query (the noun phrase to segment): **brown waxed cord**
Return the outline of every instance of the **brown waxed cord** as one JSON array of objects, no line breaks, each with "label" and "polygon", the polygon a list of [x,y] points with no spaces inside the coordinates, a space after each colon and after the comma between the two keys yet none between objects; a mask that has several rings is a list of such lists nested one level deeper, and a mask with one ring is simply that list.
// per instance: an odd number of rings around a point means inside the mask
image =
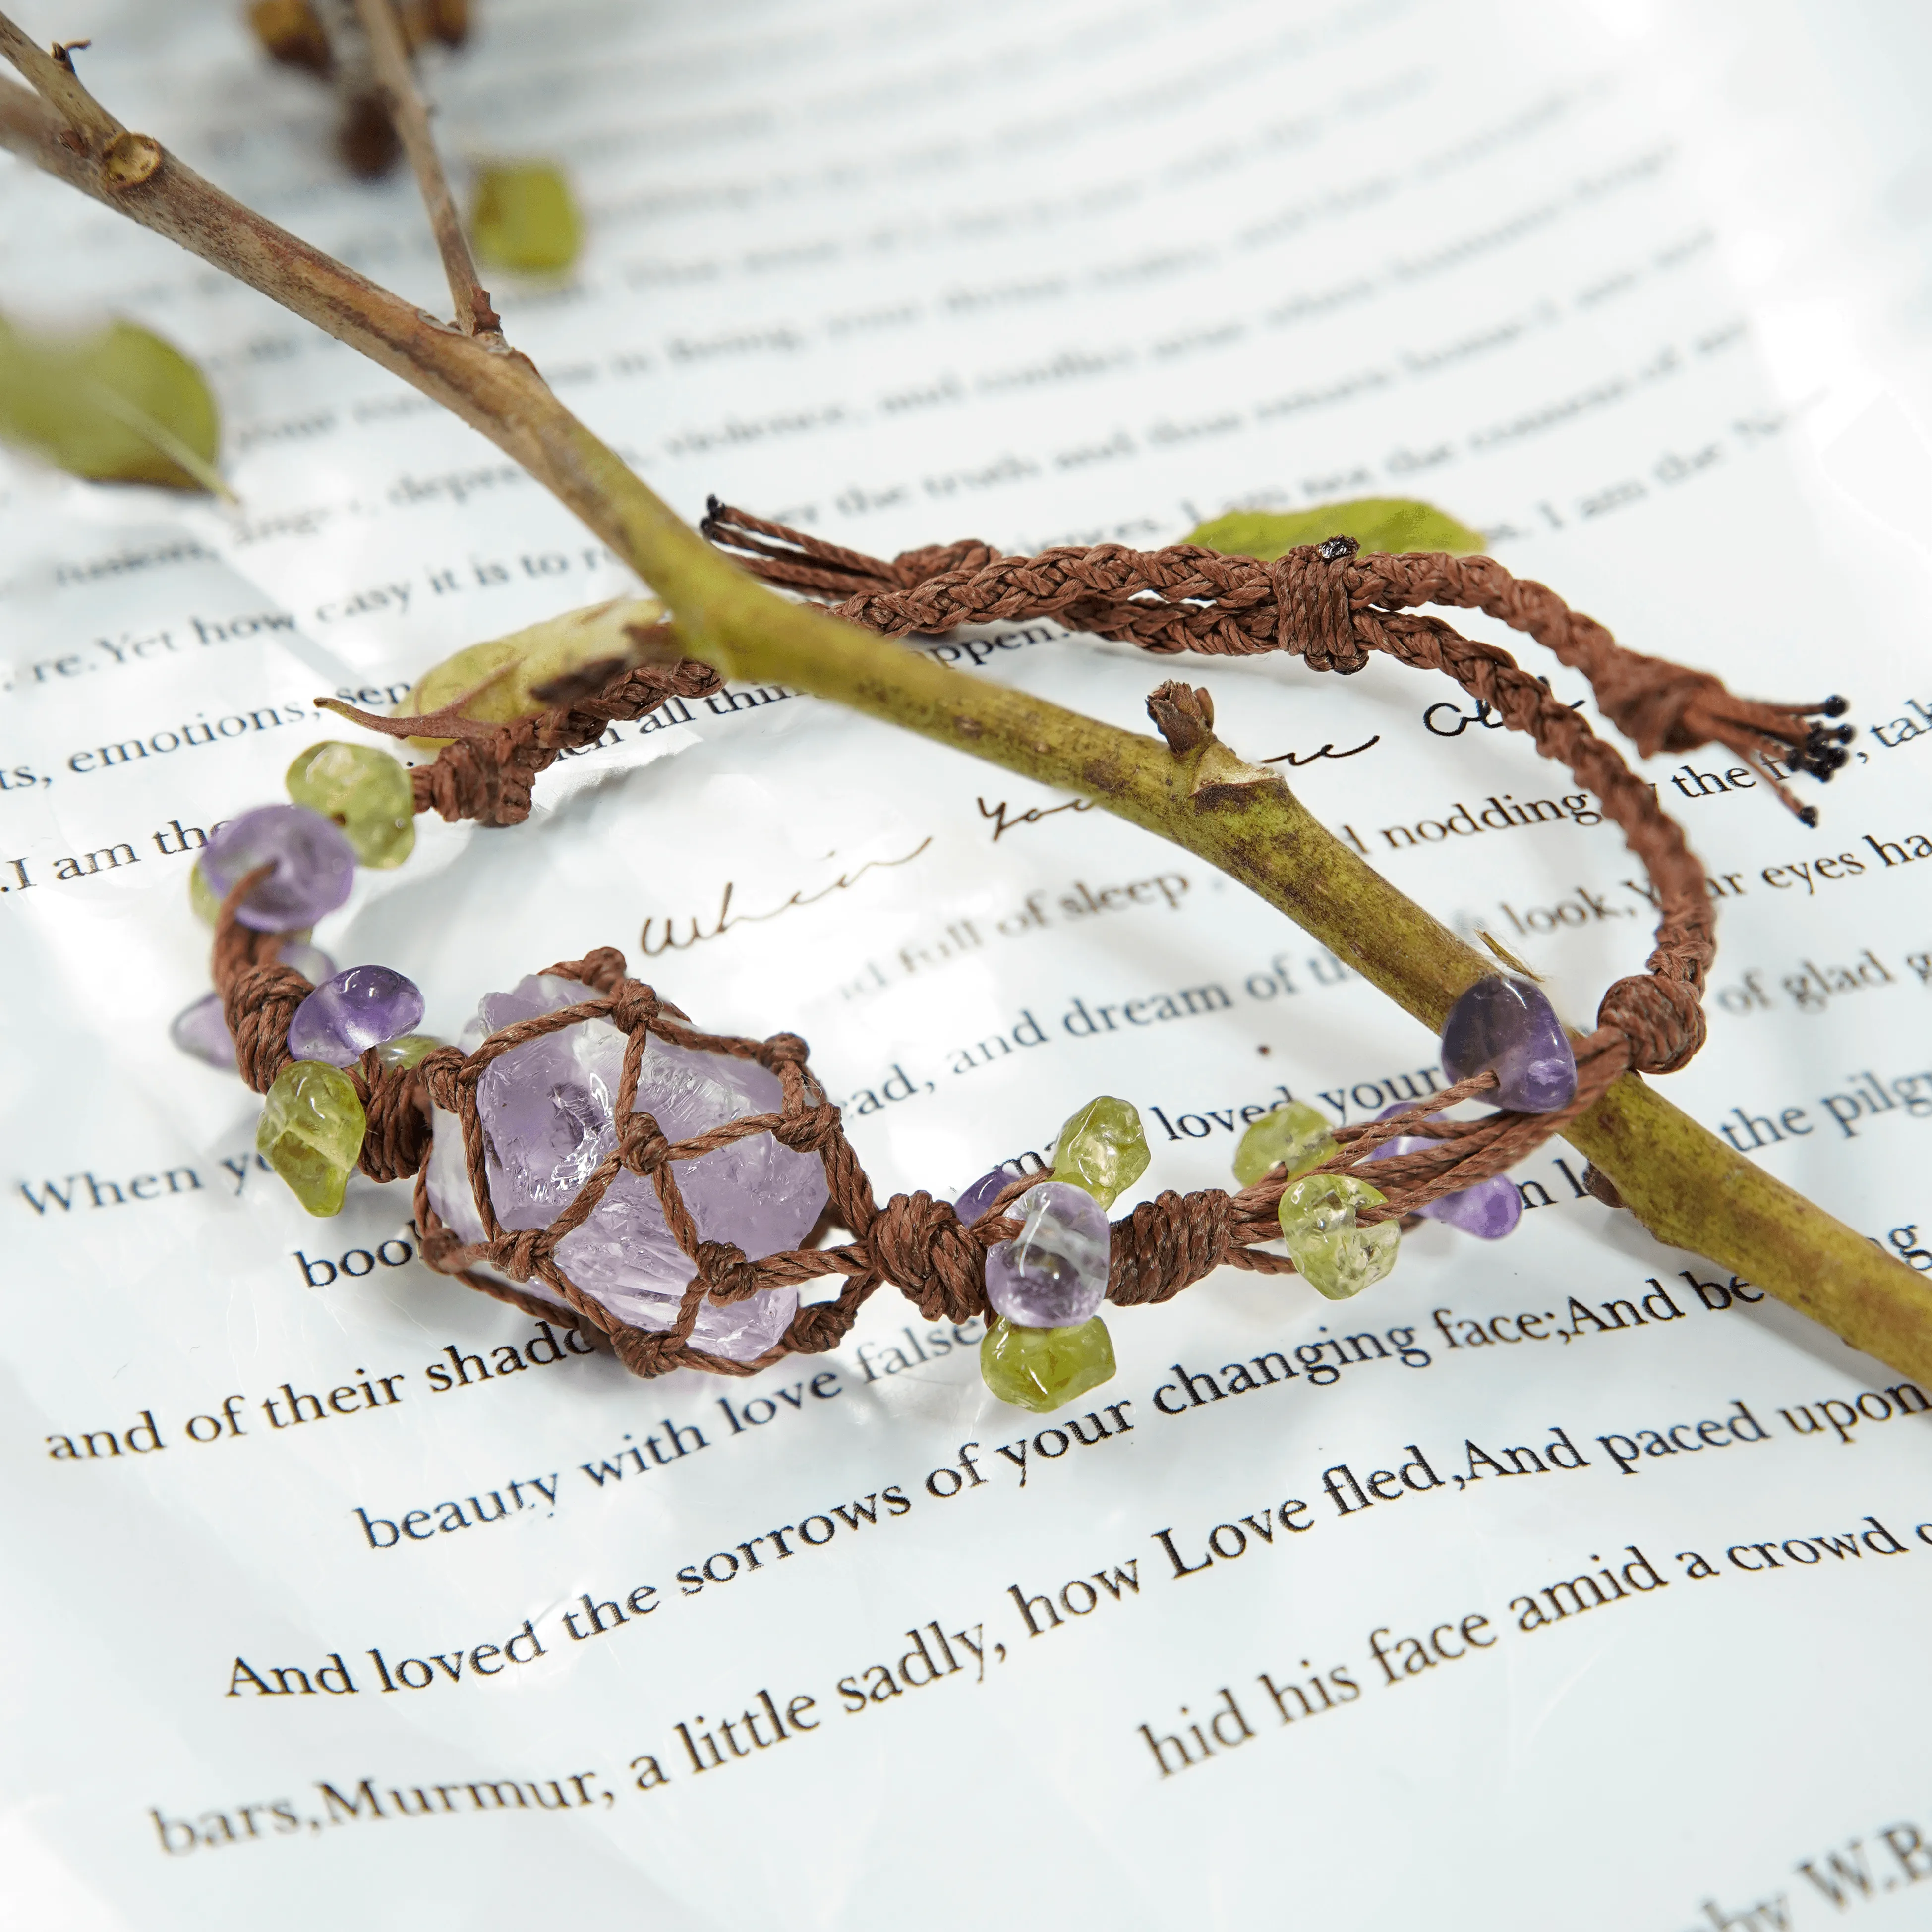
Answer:
[{"label": "brown waxed cord", "polygon": [[[586,1000],[493,1033],[471,1053],[441,1046],[412,1070],[385,1068],[373,1051],[349,1070],[368,1120],[359,1166],[377,1181],[416,1176],[415,1215],[426,1262],[536,1316],[570,1313],[640,1376],[686,1366],[748,1376],[788,1356],[837,1346],[874,1291],[890,1281],[932,1320],[984,1318],[986,1251],[1019,1232],[1005,1209],[1037,1176],[1016,1180],[973,1225],[922,1191],[879,1203],[796,1035],[758,1040],[702,1033],[603,948],[545,970],[586,986]],[[1477,608],[1535,637],[1589,680],[1600,708],[1648,753],[1721,742],[1749,760],[1798,808],[1764,761],[1799,750],[1798,766],[1827,778],[1844,755],[1810,714],[1840,715],[1843,702],[1778,707],[1735,699],[1715,677],[1624,650],[1603,627],[1485,557],[1364,556],[1345,538],[1263,563],[1184,545],[1145,554],[1110,545],[1007,558],[975,542],[874,560],[714,503],[704,532],[768,581],[836,603],[835,615],[890,635],[1039,616],[1164,653],[1246,654],[1282,648],[1316,668],[1353,672],[1376,650],[1415,668],[1443,670],[1594,793],[1650,875],[1662,914],[1647,972],[1616,981],[1602,1000],[1597,1031],[1576,1042],[1577,1094],[1560,1112],[1448,1120],[1445,1109],[1494,1088],[1493,1073],[1478,1074],[1387,1120],[1334,1130],[1339,1150],[1318,1172],[1356,1172],[1388,1197],[1361,1223],[1396,1219],[1507,1169],[1594,1103],[1622,1071],[1674,1071],[1703,1041],[1700,991],[1714,947],[1705,872],[1677,827],[1614,750],[1508,654],[1408,608],[1426,603]],[[596,1018],[627,1035],[614,1149],[548,1227],[506,1231],[490,1202],[476,1090],[491,1063],[532,1039]],[[458,736],[412,776],[416,810],[504,825],[527,817],[533,778],[558,757],[668,701],[721,688],[710,667],[691,660],[623,669],[598,692],[498,727],[460,718],[365,721],[394,734]],[[1113,1225],[1108,1300],[1125,1306],[1166,1300],[1222,1264],[1286,1274],[1294,1264],[1268,1248],[1286,1178],[1278,1172],[1244,1190],[1166,1191]],[[676,1180],[675,1165],[762,1131],[824,1164],[830,1222],[854,1238],[755,1258],[700,1235]],[[626,1170],[652,1182],[669,1230],[694,1268],[674,1322],[662,1331],[628,1324],[571,1281],[556,1252]],[[287,1028],[310,982],[278,960],[278,938],[241,926],[236,914],[260,872],[239,881],[220,909],[212,968],[244,1079],[262,1093],[288,1064]],[[756,1061],[780,1080],[779,1112],[743,1117],[675,1144],[634,1103],[648,1040]],[[836,1275],[847,1278],[836,1299],[802,1306],[778,1342],[749,1363],[712,1355],[690,1341],[700,1306]],[[461,1120],[469,1178],[486,1238],[466,1245],[436,1216],[426,1193],[434,1106]],[[1172,745],[1212,724],[1207,694],[1166,684],[1149,707]],[[1366,1165],[1387,1140],[1406,1135],[1426,1144]]]}]

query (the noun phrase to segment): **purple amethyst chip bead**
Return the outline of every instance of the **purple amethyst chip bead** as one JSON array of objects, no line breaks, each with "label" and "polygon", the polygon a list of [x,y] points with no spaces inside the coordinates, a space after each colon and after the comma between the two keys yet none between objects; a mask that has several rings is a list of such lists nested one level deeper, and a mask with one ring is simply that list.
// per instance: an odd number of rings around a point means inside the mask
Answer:
[{"label": "purple amethyst chip bead", "polygon": [[424,1007],[422,994],[412,981],[385,966],[370,964],[349,968],[322,982],[297,1008],[289,1027],[288,1048],[297,1060],[320,1061],[338,1068],[352,1065],[368,1050],[413,1030],[422,1019]]},{"label": "purple amethyst chip bead", "polygon": [[211,835],[196,862],[218,898],[223,898],[249,873],[265,863],[274,868],[237,910],[239,923],[258,931],[284,932],[306,928],[346,902],[353,884],[354,852],[342,830],[317,812],[294,805],[269,805],[246,812]]},{"label": "purple amethyst chip bead", "polygon": [[[1499,1174],[1444,1196],[1417,1210],[1422,1217],[1437,1219],[1481,1239],[1500,1239],[1514,1231],[1522,1212],[1520,1191],[1507,1174]],[[1396,1136],[1374,1151],[1371,1160],[1424,1150],[1430,1142],[1420,1136]],[[1411,1103],[1397,1102],[1382,1110],[1376,1118],[1382,1120],[1404,1111]]]},{"label": "purple amethyst chip bead", "polygon": [[987,1298],[995,1312],[1022,1328],[1060,1328],[1084,1324],[1095,1315],[1105,1298],[1109,1275],[1111,1232],[1105,1211],[1084,1188],[1051,1180],[1031,1188],[1006,1210],[1024,1223],[1020,1236],[989,1249],[985,1264]]},{"label": "purple amethyst chip bead", "polygon": [[1530,1113],[1549,1113],[1564,1108],[1576,1095],[1577,1078],[1574,1054],[1563,1028],[1542,989],[1529,982],[1492,975],[1478,980],[1461,995],[1451,1009],[1442,1035],[1442,1066],[1450,1082],[1458,1082],[1492,1066],[1498,1077],[1498,1098],[1503,1108]]},{"label": "purple amethyst chip bead", "polygon": [[213,1066],[232,1072],[237,1069],[234,1042],[226,1024],[220,994],[211,992],[182,1011],[170,1024],[170,1038],[178,1048]]},{"label": "purple amethyst chip bead", "polygon": [[957,1199],[955,1204],[955,1212],[961,1222],[970,1226],[988,1211],[999,1193],[1016,1178],[1001,1167],[997,1167],[974,1181]]}]

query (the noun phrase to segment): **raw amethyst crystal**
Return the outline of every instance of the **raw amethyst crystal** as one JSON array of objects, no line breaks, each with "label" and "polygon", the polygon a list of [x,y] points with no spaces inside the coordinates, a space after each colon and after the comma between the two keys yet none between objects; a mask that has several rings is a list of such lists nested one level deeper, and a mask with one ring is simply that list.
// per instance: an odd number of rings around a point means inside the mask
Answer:
[{"label": "raw amethyst crystal", "polygon": [[[518,1046],[492,1063],[478,1084],[478,1104],[491,1202],[503,1227],[515,1231],[548,1226],[616,1144],[614,1109],[626,1040],[620,1030],[600,1018],[578,1023]],[[736,1244],[752,1259],[796,1246],[814,1223],[828,1196],[823,1163],[760,1132],[676,1166],[676,1180],[703,1239]],[[662,1330],[674,1322],[693,1268],[666,1227],[653,1183],[621,1171],[588,1220],[559,1243],[555,1258],[572,1280],[614,1313],[638,1326]],[[779,1081],[756,1064],[680,1048],[653,1037],[643,1058],[636,1102],[674,1143],[746,1114],[780,1110]],[[695,1346],[735,1360],[752,1360],[780,1338],[797,1308],[795,1289],[767,1289],[738,1303],[703,1305],[691,1338]],[[425,1184],[436,1212],[466,1242],[484,1239],[482,1220],[470,1190],[460,1120],[438,1109]],[[466,1052],[506,1026],[594,998],[589,988],[554,975],[540,975],[484,999],[460,1042]],[[526,1291],[548,1298],[547,1286],[532,1278]]]},{"label": "raw amethyst crystal", "polygon": [[365,1051],[413,1030],[424,1016],[424,998],[412,981],[386,967],[369,964],[347,969],[326,980],[297,1007],[290,1022],[288,1038],[289,1050],[297,1060],[320,1061],[342,1069],[355,1063]]},{"label": "raw amethyst crystal", "polygon": [[955,1202],[955,1211],[960,1222],[969,1226],[987,1212],[1000,1192],[1016,1178],[1007,1173],[1004,1168],[995,1168],[974,1182]]},{"label": "raw amethyst crystal", "polygon": [[1009,1210],[1024,1222],[1021,1235],[988,1250],[986,1268],[986,1297],[996,1313],[1026,1328],[1058,1328],[1083,1324],[1096,1315],[1106,1294],[1110,1264],[1110,1232],[1105,1210],[1085,1189],[1064,1182],[1047,1182],[1031,1188]]},{"label": "raw amethyst crystal", "polygon": [[233,1042],[225,1022],[221,998],[218,993],[210,992],[183,1010],[170,1024],[170,1037],[176,1047],[210,1065],[226,1071],[236,1071],[237,1065]]},{"label": "raw amethyst crystal", "polygon": [[1498,1099],[1504,1108],[1532,1113],[1553,1112],[1568,1105],[1576,1093],[1577,1078],[1574,1053],[1561,1023],[1541,988],[1528,982],[1492,975],[1476,981],[1454,1004],[1442,1034],[1442,1067],[1452,1084],[1492,1066],[1498,1078]]},{"label": "raw amethyst crystal", "polygon": [[[1481,1239],[1497,1239],[1511,1233],[1522,1216],[1522,1200],[1520,1191],[1507,1174],[1499,1174],[1442,1197],[1417,1210],[1423,1217],[1438,1219]],[[1384,1144],[1370,1156],[1371,1160],[1423,1150],[1432,1144],[1426,1138],[1399,1136]],[[1377,1118],[1384,1120],[1404,1110],[1409,1102],[1398,1102],[1382,1110]]]},{"label": "raw amethyst crystal", "polygon": [[353,850],[341,830],[315,812],[294,805],[270,805],[245,812],[211,834],[196,862],[218,899],[223,898],[250,872],[266,863],[273,865],[272,872],[256,886],[237,912],[239,922],[256,930],[280,932],[309,926],[347,900],[356,870]]}]

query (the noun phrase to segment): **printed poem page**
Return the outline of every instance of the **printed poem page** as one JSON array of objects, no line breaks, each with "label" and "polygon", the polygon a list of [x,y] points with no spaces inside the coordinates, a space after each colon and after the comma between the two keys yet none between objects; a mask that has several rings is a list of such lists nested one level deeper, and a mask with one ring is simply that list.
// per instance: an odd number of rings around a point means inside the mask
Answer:
[{"label": "printed poem page", "polygon": [[[254,1150],[260,1102],[176,1049],[168,1023],[208,984],[188,881],[209,828],[279,797],[298,753],[349,734],[318,695],[382,710],[465,646],[636,580],[482,437],[351,352],[111,212],[10,164],[0,181],[10,320],[84,325],[110,312],[159,332],[206,371],[236,502],[88,484],[0,457],[0,970],[5,1006],[0,1899],[22,1928],[1420,1925],[1881,1930],[1932,1917],[1932,1394],[1696,1255],[1658,1245],[1552,1139],[1513,1176],[1526,1208],[1507,1240],[1426,1222],[1366,1294],[1225,1270],[1162,1306],[1112,1312],[1112,1381],[1045,1418],[1000,1405],[979,1376],[977,1323],[934,1322],[887,1289],[838,1347],[743,1379],[629,1375],[556,1321],[539,1321],[428,1270],[402,1183],[308,1215]],[[1232,508],[1418,496],[1640,650],[1717,671],[1756,697],[1846,695],[1856,754],[1807,828],[1725,753],[1641,768],[1709,868],[1721,950],[1678,1106],[1913,1268],[1932,1271],[1932,679],[1928,679],[1926,198],[1901,78],[1871,22],[1814,41],[1822,15],[1701,6],[1664,32],[1640,10],[1500,0],[478,0],[471,44],[424,76],[458,187],[500,157],[548,158],[571,172],[586,218],[580,263],[558,282],[491,278],[510,338],[682,514],[713,494],[844,544],[1157,546]],[[1118,1205],[1230,1184],[1238,1136],[1290,1097],[1339,1125],[1444,1084],[1435,1039],[1258,899],[1085,802],[767,685],[619,725],[539,780],[530,822],[507,832],[426,818],[414,857],[360,874],[314,943],[339,964],[378,962],[422,988],[428,1030],[454,1040],[484,995],[598,945],[723,1033],[796,1031],[880,1196],[1032,1170],[1076,1106],[1132,1101],[1152,1164]],[[1649,950],[1649,884],[1597,802],[1452,686],[1381,662],[1344,681],[1279,658],[1154,662],[1046,622],[988,624],[908,646],[1123,726],[1176,670],[1212,692],[1221,729],[1406,892],[1538,973],[1586,1029]],[[92,38],[82,73],[128,124],[284,224],[440,314],[448,298],[406,172],[350,181],[332,156],[329,92],[269,68],[234,8],[32,0],[38,40]],[[1607,733],[1576,675],[1515,639],[1522,659]]]}]

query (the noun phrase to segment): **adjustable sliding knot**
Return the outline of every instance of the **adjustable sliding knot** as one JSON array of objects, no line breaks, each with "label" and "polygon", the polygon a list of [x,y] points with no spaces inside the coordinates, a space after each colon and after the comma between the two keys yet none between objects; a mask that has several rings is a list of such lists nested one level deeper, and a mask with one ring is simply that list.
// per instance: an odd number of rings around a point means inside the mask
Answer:
[{"label": "adjustable sliding knot", "polygon": [[976,572],[1000,559],[1001,553],[979,539],[967,539],[947,545],[933,545],[902,552],[892,559],[889,568],[892,581],[900,590],[910,590],[933,578],[956,572]]},{"label": "adjustable sliding knot", "polygon": [[1367,662],[1367,650],[1356,635],[1348,586],[1348,564],[1358,547],[1352,538],[1334,537],[1320,546],[1297,546],[1267,566],[1276,604],[1276,636],[1282,647],[1301,655],[1311,669],[1351,675]]},{"label": "adjustable sliding knot", "polygon": [[1714,699],[1729,697],[1722,681],[1710,673],[1628,652],[1628,663],[1616,663],[1598,682],[1594,694],[1600,710],[1646,758],[1661,752],[1680,752],[1696,749],[1716,736],[1709,722],[1696,714]]},{"label": "adjustable sliding knot", "polygon": [[1688,1063],[1704,1042],[1707,1028],[1696,986],[1686,980],[1651,974],[1628,976],[1614,982],[1604,995],[1598,1015],[1598,1026],[1617,1028],[1630,1041],[1630,1065],[1636,1071],[1657,1074],[1675,1072]]}]

